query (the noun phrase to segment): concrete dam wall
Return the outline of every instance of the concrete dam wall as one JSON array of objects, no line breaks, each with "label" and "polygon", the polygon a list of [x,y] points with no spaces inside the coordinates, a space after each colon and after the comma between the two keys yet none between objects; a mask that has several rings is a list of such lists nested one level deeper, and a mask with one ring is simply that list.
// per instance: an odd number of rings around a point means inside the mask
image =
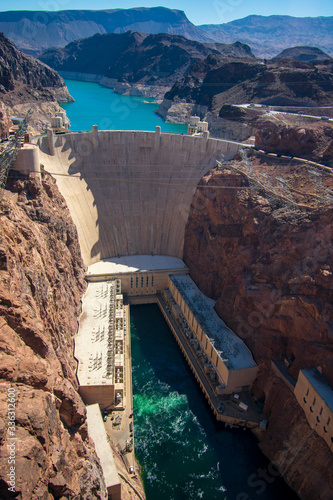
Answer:
[{"label": "concrete dam wall", "polygon": [[118,255],[161,254],[182,258],[185,227],[196,186],[203,175],[216,164],[216,159],[231,159],[240,148],[240,144],[221,140],[175,134],[160,133],[159,128],[154,132],[110,131],[98,131],[93,127],[93,131],[43,137],[38,139],[40,150],[40,161],[48,172],[54,174],[59,188],[67,203],[78,232],[85,265],[89,265],[101,259]]}]

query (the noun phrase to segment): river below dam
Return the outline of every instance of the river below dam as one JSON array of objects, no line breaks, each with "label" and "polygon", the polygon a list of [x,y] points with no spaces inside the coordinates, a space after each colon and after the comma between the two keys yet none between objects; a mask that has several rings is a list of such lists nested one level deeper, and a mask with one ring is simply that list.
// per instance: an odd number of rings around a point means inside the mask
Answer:
[{"label": "river below dam", "polygon": [[282,500],[294,500],[298,498],[279,476],[277,471],[260,452],[255,438],[250,432],[237,429],[226,429],[223,425],[216,422],[157,305],[147,305],[131,306],[131,329],[134,407],[135,445],[136,456],[141,466],[147,500]]},{"label": "river below dam", "polygon": [[135,130],[154,131],[157,125],[161,127],[161,132],[178,133],[187,133],[187,125],[180,124],[166,123],[154,112],[158,107],[158,103],[152,99],[141,97],[129,96],[117,94],[109,88],[103,87],[96,83],[85,82],[65,79],[65,82],[70,93],[75,100],[75,103],[61,103],[61,105],[66,111],[68,117],[71,123],[70,131],[80,131],[91,130],[93,125],[98,125],[99,130]]}]

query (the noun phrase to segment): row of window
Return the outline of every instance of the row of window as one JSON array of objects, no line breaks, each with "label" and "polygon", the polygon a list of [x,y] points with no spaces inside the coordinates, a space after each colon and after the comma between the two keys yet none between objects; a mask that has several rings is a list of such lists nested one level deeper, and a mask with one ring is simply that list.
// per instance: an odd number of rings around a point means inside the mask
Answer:
[{"label": "row of window", "polygon": [[[318,422],[320,422],[321,421],[320,416],[321,416],[323,411],[323,407],[322,406],[319,412],[319,415],[316,417]],[[316,399],[315,397],[312,404],[310,407],[310,412],[312,413],[314,412],[313,405],[315,405]],[[305,397],[304,396],[303,400],[306,405],[308,403],[308,399]],[[325,425],[329,425],[332,418],[328,417],[327,424]],[[324,431],[327,432],[326,428],[324,426]]]},{"label": "row of window", "polygon": [[[144,282],[147,288],[149,287],[149,276],[146,276],[146,280],[144,280],[144,276],[141,276],[141,288],[144,288]],[[138,288],[139,286],[139,276],[136,276],[135,281],[135,288]],[[154,276],[152,276],[150,277],[151,287],[155,286],[154,285]],[[131,282],[130,287],[133,288],[134,288],[134,279],[135,278],[131,277]]]}]

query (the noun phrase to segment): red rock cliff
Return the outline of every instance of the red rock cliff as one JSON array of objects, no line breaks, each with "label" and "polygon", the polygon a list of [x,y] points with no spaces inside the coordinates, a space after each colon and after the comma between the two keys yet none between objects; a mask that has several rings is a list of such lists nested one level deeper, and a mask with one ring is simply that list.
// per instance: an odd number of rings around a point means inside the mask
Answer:
[{"label": "red rock cliff", "polygon": [[285,114],[281,120],[275,117],[257,120],[256,125],[255,145],[258,149],[262,149],[267,152],[291,155],[298,157],[304,158],[333,167],[333,128],[331,122],[319,122],[309,123],[302,125],[296,123],[292,124],[293,119],[297,123],[297,118],[288,118],[291,123],[286,124]]},{"label": "red rock cliff", "polygon": [[15,416],[16,421],[15,480],[16,497],[23,500],[60,498],[103,499],[107,497],[101,469],[91,442],[87,435],[85,407],[77,392],[76,365],[73,355],[73,338],[77,329],[77,319],[80,308],[80,298],[85,288],[83,265],[75,227],[53,179],[44,173],[41,182],[36,178],[10,180],[10,190],[6,191],[1,201],[0,268],[0,415],[0,484],[1,498],[9,498],[8,453],[8,388],[14,388],[16,401]]},{"label": "red rock cliff", "polygon": [[[184,259],[194,280],[205,294],[217,300],[215,307],[218,313],[235,332],[244,339],[252,351],[260,368],[255,388],[256,395],[266,400],[264,411],[269,417],[269,428],[261,437],[261,447],[265,453],[278,467],[284,477],[303,499],[329,499],[333,488],[333,480],[329,473],[333,464],[332,454],[324,441],[312,432],[290,389],[276,377],[271,369],[271,361],[287,358],[292,362],[289,372],[296,379],[301,368],[321,366],[326,379],[333,385],[333,334],[332,327],[333,313],[332,300],[333,296],[332,261],[333,209],[325,202],[325,190],[332,188],[332,173],[322,172],[322,185],[315,184],[307,167],[300,162],[253,157],[249,160],[235,162],[232,169],[210,171],[202,180],[193,199],[185,237]],[[263,189],[268,177],[270,189]]]}]

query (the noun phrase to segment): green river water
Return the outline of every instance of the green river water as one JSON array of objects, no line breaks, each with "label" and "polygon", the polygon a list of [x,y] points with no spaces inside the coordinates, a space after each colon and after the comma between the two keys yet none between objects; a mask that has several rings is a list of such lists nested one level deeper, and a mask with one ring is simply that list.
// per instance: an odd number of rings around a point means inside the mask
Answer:
[{"label": "green river water", "polygon": [[190,500],[194,499],[215,500],[294,500],[298,498],[283,481],[276,470],[260,452],[255,438],[250,432],[237,429],[226,429],[223,425],[216,422],[176,342],[157,305],[131,306],[131,333],[134,405],[135,445],[136,456],[142,467],[143,476],[147,500]]}]

